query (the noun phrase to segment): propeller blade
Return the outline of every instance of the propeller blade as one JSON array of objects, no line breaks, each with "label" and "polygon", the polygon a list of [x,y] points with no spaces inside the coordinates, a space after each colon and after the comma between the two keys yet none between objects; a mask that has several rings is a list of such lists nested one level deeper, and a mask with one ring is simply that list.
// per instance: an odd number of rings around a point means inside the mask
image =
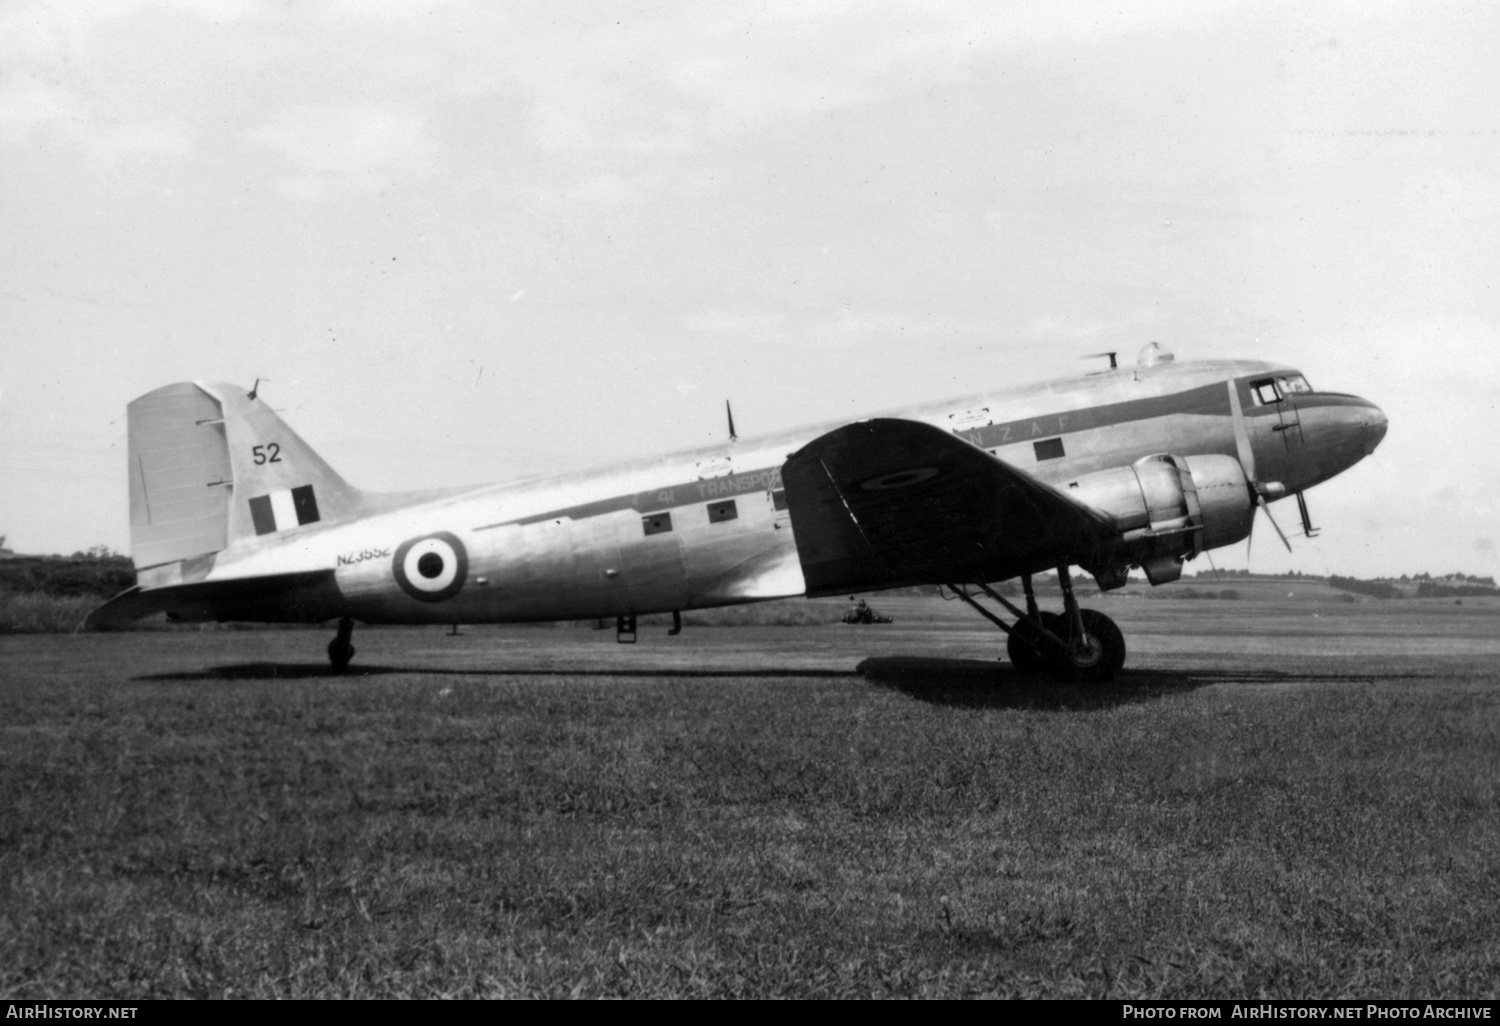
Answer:
[{"label": "propeller blade", "polygon": [[1211,555],[1205,550],[1204,555],[1207,560],[1212,571],[1216,583],[1221,583],[1221,579],[1217,568],[1212,559]]},{"label": "propeller blade", "polygon": [[1227,385],[1233,431],[1236,445],[1236,453],[1248,481],[1254,487],[1257,480],[1257,470],[1253,445],[1250,439],[1242,404],[1236,381],[1228,381]]},{"label": "propeller blade", "polygon": [[1263,495],[1257,495],[1259,507],[1266,513],[1267,518],[1270,522],[1289,553],[1293,551],[1291,546],[1287,537],[1276,522],[1269,508],[1269,505]]}]

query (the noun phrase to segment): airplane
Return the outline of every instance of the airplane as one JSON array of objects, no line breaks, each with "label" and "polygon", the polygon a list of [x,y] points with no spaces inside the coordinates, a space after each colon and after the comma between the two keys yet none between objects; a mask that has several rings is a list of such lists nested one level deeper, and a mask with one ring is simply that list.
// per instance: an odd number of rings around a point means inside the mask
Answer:
[{"label": "airplane", "polygon": [[[1113,680],[1126,661],[1124,634],[1108,616],[1078,605],[1070,568],[1090,573],[1103,592],[1121,587],[1138,567],[1153,586],[1179,579],[1185,560],[1250,538],[1256,511],[1295,495],[1305,535],[1315,534],[1302,493],[1371,455],[1388,430],[1380,408],[1353,395],[1315,390],[1292,366],[1249,360],[1183,360],[1152,342],[1126,367],[1110,352],[1108,369],[754,438],[731,437],[717,445],[590,470],[456,490],[377,494],[345,482],[252,391],[224,383],[180,382],[150,391],[127,405],[131,542],[138,583],[88,615],[87,625],[105,629],[157,612],[180,621],[338,622],[327,654],[335,671],[349,667],[354,624],[469,624],[616,618],[617,641],[635,641],[637,616],[671,612],[675,635],[686,610],[797,596],[829,596],[919,585],[943,585],[1005,632],[1007,654],[1018,670],[1089,685]],[[1063,610],[1040,610],[1031,577],[1056,569]],[[1024,609],[993,586],[1016,577],[1023,583]]]}]

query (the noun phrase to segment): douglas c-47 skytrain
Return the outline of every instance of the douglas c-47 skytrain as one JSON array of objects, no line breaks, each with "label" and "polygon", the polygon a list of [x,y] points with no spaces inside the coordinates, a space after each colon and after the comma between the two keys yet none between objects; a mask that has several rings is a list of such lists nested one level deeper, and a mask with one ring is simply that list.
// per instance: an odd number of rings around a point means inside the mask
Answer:
[{"label": "douglas c-47 skytrain", "polygon": [[[1125,662],[1125,640],[1112,620],[1075,602],[1069,567],[1081,567],[1105,590],[1121,587],[1136,566],[1156,585],[1179,578],[1185,559],[1248,538],[1257,507],[1295,495],[1305,531],[1312,533],[1302,493],[1371,454],[1387,431],[1384,413],[1363,398],[1316,390],[1293,368],[1253,361],[1176,361],[1152,343],[1134,364],[1053,382],[1008,387],[847,423],[834,423],[581,472],[449,492],[371,493],[351,487],[251,392],[223,383],[178,383],[154,390],[128,405],[129,497],[136,585],[91,614],[89,623],[103,628],[159,611],[184,621],[339,622],[328,656],[337,669],[350,663],[354,622],[459,624],[615,617],[621,640],[634,640],[636,616],[794,596],[827,596],[922,584],[944,584],[1008,634],[1007,653],[1019,669],[1082,682],[1107,682]],[[1055,568],[1062,586],[1062,611],[1039,610],[1030,575]],[[991,586],[1019,576],[1025,588],[1024,610]]]}]

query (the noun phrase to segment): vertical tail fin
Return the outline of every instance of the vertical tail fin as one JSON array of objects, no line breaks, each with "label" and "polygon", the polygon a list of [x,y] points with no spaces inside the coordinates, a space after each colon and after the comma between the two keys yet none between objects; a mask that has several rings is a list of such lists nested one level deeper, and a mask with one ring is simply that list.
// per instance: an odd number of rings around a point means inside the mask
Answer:
[{"label": "vertical tail fin", "polygon": [[218,383],[201,383],[197,386],[220,403],[233,481],[228,512],[228,540],[230,544],[264,535],[281,534],[317,523],[347,518],[359,512],[361,493],[349,485],[261,400],[250,396],[242,387]]},{"label": "vertical tail fin", "polygon": [[290,531],[357,513],[362,494],[347,484],[265,404],[235,385],[184,382],[166,386],[141,396],[127,406],[132,552],[137,571],[213,554],[241,541]]}]

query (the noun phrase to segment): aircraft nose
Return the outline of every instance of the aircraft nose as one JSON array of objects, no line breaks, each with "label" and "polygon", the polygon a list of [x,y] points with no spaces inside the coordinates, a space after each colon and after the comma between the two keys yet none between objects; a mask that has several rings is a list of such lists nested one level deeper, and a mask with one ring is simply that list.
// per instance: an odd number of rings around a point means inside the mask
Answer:
[{"label": "aircraft nose", "polygon": [[1366,454],[1371,454],[1380,443],[1386,435],[1388,424],[1387,417],[1381,409],[1373,404],[1367,404],[1367,409],[1362,424],[1363,442]]}]

